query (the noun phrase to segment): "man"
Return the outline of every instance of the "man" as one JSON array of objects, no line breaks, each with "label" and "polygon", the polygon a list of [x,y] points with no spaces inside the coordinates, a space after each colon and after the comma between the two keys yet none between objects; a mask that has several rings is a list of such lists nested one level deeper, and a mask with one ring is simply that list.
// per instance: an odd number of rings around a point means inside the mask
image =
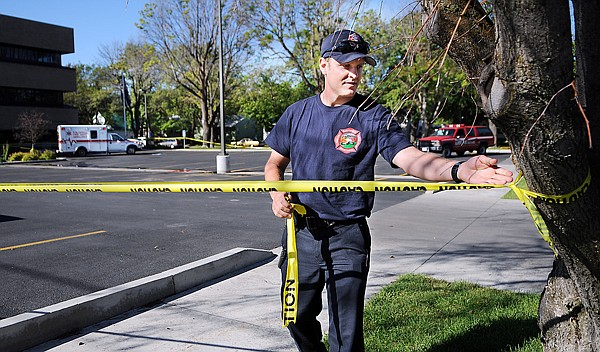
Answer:
[{"label": "man", "polygon": [[[358,33],[348,30],[337,31],[325,38],[322,44],[319,65],[325,79],[325,87],[322,93],[290,105],[265,141],[273,150],[265,166],[265,181],[283,180],[286,167],[292,162],[293,180],[373,180],[375,160],[380,154],[394,167],[399,167],[411,175],[428,180],[502,184],[512,181],[512,172],[496,166],[497,160],[482,156],[473,157],[464,163],[457,163],[419,150],[410,143],[388,110],[356,92],[365,63],[375,66],[377,62],[369,55],[369,46]],[[297,321],[287,326],[300,351],[325,351],[320,324],[316,318],[322,309],[321,295],[323,288],[327,285],[330,351],[364,351],[363,330],[363,310],[371,240],[366,218],[370,216],[374,198],[374,192],[310,193],[287,194],[282,192],[271,192],[273,213],[279,218],[292,218],[292,202],[306,206],[307,216],[295,215],[299,283]],[[285,282],[286,258],[282,257],[282,275]]]}]

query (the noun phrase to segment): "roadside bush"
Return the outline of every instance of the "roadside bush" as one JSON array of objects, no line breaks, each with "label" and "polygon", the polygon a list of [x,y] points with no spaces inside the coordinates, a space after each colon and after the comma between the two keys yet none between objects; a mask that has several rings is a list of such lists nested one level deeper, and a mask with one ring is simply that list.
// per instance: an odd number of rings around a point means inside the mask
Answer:
[{"label": "roadside bush", "polygon": [[8,157],[8,161],[12,162],[17,161],[22,161],[22,160],[24,156],[25,155],[29,153],[20,152],[16,152],[9,155],[11,156]]},{"label": "roadside bush", "polygon": [[54,151],[47,149],[40,154],[39,160],[51,160],[56,158],[56,154]]},{"label": "roadside bush", "polygon": [[21,160],[22,161],[40,160],[41,153],[40,151],[33,149],[32,149],[27,153],[24,154]]},{"label": "roadside bush", "polygon": [[32,149],[28,152],[17,152],[13,153],[8,157],[8,161],[12,162],[17,161],[22,161],[43,160],[51,160],[56,158],[56,153],[51,150],[45,150],[42,152]]}]

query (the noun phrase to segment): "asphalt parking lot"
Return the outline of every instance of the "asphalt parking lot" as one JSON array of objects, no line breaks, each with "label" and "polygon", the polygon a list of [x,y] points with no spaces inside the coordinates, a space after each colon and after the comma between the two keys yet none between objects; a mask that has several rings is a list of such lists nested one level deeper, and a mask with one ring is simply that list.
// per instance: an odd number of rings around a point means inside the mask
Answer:
[{"label": "asphalt parking lot", "polygon": [[[4,318],[141,278],[238,247],[271,249],[279,245],[283,223],[271,214],[268,194],[118,194],[30,193],[0,194],[0,220],[2,228],[0,241],[0,275],[3,279],[3,288],[0,292],[0,318]],[[258,172],[264,162],[267,152],[237,154],[231,165],[248,172],[244,174],[239,172],[223,177],[214,174],[216,153],[157,150],[131,155],[94,156],[82,158],[69,158],[56,162],[21,165],[0,165],[0,182],[188,181],[214,179],[261,179],[262,175]]]}]

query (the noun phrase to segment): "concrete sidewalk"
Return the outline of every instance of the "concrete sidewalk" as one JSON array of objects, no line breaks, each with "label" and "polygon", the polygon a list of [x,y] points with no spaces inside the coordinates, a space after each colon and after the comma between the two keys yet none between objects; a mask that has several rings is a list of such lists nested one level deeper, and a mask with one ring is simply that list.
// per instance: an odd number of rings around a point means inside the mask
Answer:
[{"label": "concrete sidewalk", "polygon": [[[552,266],[553,253],[541,238],[524,206],[519,201],[501,199],[508,189],[449,191],[433,194],[425,194],[375,213],[369,221],[373,239],[371,266],[367,293],[369,297],[404,273],[418,273],[449,281],[462,280],[500,289],[533,292],[541,292]],[[281,327],[279,297],[280,277],[276,258],[264,265],[206,287],[189,291],[170,297],[154,307],[135,310],[84,330],[79,334],[40,345],[30,351],[119,351],[124,350],[149,351],[294,351],[295,347],[286,330]],[[323,329],[327,329],[325,309],[322,315]],[[273,249],[274,253],[279,254],[279,249]]]}]

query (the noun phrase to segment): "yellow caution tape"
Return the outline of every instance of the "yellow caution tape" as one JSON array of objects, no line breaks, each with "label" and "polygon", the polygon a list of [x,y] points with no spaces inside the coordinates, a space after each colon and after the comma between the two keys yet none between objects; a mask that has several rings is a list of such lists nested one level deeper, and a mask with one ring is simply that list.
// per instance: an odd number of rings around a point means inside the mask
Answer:
[{"label": "yellow caution tape", "polygon": [[[187,141],[185,140],[195,141],[200,143],[216,145],[216,146],[220,146],[221,144],[217,142],[207,141],[189,137],[155,137],[152,139],[157,140],[170,140],[174,139],[178,140],[182,140]],[[224,144],[229,147],[236,148],[247,148],[244,146],[239,146],[231,144]]]},{"label": "yellow caution tape", "polygon": [[[287,219],[287,253],[287,262],[286,277],[284,287],[282,291],[282,317],[283,327],[287,327],[291,323],[296,323],[299,287],[298,276],[298,263],[296,243],[296,233],[294,217],[291,218]],[[302,215],[306,215],[306,210],[304,206],[297,204],[292,204],[294,211]]]},{"label": "yellow caution tape", "polygon": [[589,187],[591,182],[591,173],[592,172],[588,171],[588,175],[582,184],[578,188],[571,192],[567,194],[563,195],[546,195],[524,189],[518,188],[516,185],[519,180],[523,177],[521,172],[518,176],[515,181],[508,185],[507,186],[514,190],[517,194],[520,192],[525,195],[529,197],[539,199],[547,203],[556,204],[562,204],[573,203],[578,199],[582,197]]},{"label": "yellow caution tape", "polygon": [[295,180],[293,181],[212,181],[190,182],[109,182],[87,183],[0,183],[0,192],[100,192],[123,193],[189,193],[222,192],[244,193],[251,192],[336,192],[396,192],[419,191],[433,191],[500,188],[507,186],[502,185],[437,183],[415,182],[380,181],[328,181],[306,180]]},{"label": "yellow caution tape", "polygon": [[541,236],[549,245],[556,255],[557,254],[549,234],[549,231],[546,224],[538,210],[536,206],[533,202],[531,198],[524,193],[522,189],[515,188],[518,190],[513,189],[518,197],[525,206],[529,212],[537,229]]},{"label": "yellow caution tape", "polygon": [[0,183],[0,192],[98,192],[121,193],[194,193],[217,192],[244,193],[255,192],[331,192],[335,193],[350,192],[397,192],[463,190],[502,188],[510,187],[518,194],[523,194],[532,198],[536,198],[548,203],[562,204],[571,203],[580,198],[587,190],[591,181],[591,176],[589,172],[587,177],[581,186],[569,194],[561,195],[547,195],[519,188],[516,183],[522,176],[520,175],[513,183],[506,185],[478,184],[464,184],[425,182],[371,181],[333,181],[311,180],[263,181],[203,181],[181,182],[103,182],[71,183],[67,182],[53,183]]},{"label": "yellow caution tape", "polygon": [[557,253],[555,248],[552,242],[548,228],[537,207],[534,203],[532,199],[533,198],[539,199],[545,202],[553,204],[563,204],[572,203],[581,197],[587,190],[591,182],[591,172],[588,170],[588,174],[581,186],[568,194],[562,195],[546,195],[517,187],[517,183],[522,177],[522,173],[520,173],[514,182],[508,185],[515,193],[519,199],[525,206],[529,212],[541,236],[549,245],[556,255]]}]

